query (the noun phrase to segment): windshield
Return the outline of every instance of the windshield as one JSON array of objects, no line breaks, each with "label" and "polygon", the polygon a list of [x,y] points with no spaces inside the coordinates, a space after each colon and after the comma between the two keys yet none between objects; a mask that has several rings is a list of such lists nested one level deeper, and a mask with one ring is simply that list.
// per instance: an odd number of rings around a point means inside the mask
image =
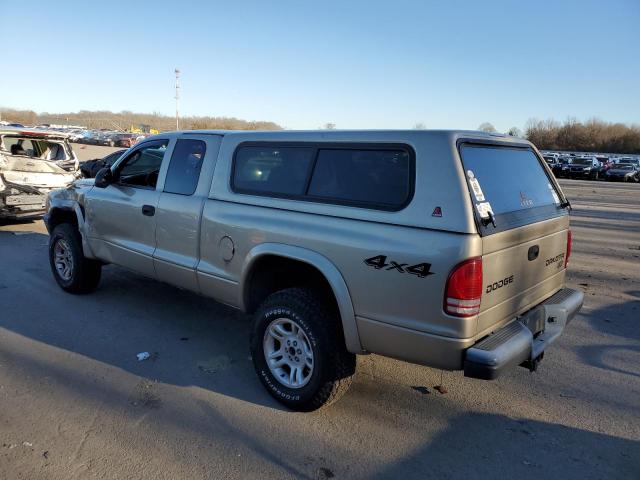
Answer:
[{"label": "windshield", "polygon": [[623,170],[632,170],[633,168],[633,166],[632,165],[624,164],[622,165],[618,165],[614,168],[616,169]]}]

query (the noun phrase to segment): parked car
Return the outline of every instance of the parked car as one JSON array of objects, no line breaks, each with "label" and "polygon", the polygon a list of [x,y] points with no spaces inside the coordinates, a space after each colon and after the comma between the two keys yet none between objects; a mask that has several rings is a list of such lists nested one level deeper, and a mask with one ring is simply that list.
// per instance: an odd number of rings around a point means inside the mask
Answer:
[{"label": "parked car", "polygon": [[78,143],[87,144],[96,144],[96,142],[97,136],[102,132],[98,132],[93,130],[85,130],[87,131],[83,131],[81,135],[77,140]]},{"label": "parked car", "polygon": [[565,178],[569,177],[570,165],[573,159],[572,157],[566,156],[564,157],[560,157],[559,161],[552,168],[553,174],[554,172],[555,177],[560,178]]},{"label": "parked car", "polygon": [[95,141],[95,145],[111,146],[112,147],[116,145],[116,135],[114,132],[110,132],[104,131],[106,132],[101,132],[96,136]]},{"label": "parked car", "polygon": [[264,132],[211,132],[174,132],[153,136],[130,149],[110,168],[103,168],[94,179],[78,180],[73,187],[51,193],[45,222],[50,233],[49,251],[52,274],[61,288],[69,293],[87,293],[97,288],[103,264],[115,263],[158,280],[211,297],[254,315],[250,349],[255,371],[268,392],[291,409],[309,411],[332,403],[347,390],[356,367],[355,354],[375,353],[446,370],[463,370],[467,377],[490,379],[519,364],[535,370],[550,344],[556,340],[581,307],[584,294],[564,286],[571,245],[567,199],[531,143],[512,137],[462,131]]},{"label": "parked car", "polygon": [[572,159],[570,163],[563,167],[562,174],[567,177],[572,178],[599,179],[603,171],[603,166],[593,155],[588,157],[576,157]]},{"label": "parked car", "polygon": [[64,162],[78,162],[65,137],[55,133],[33,130],[0,128],[0,219],[11,219],[35,216],[44,213],[46,194],[52,190],[63,187],[71,183],[76,177],[74,170],[66,171],[62,166],[69,166]]},{"label": "parked car", "polygon": [[83,178],[94,178],[99,170],[106,167],[111,167],[115,162],[127,149],[122,149],[114,152],[100,159],[95,159],[86,161],[81,163],[80,168]]},{"label": "parked car", "polygon": [[69,141],[74,142],[79,142],[86,136],[87,132],[88,131],[82,130],[75,130],[68,132],[69,136]]},{"label": "parked car", "polygon": [[632,157],[628,156],[623,156],[621,157],[616,157],[612,158],[612,160],[614,164],[625,163],[634,163],[638,161]]},{"label": "parked car", "polygon": [[613,165],[606,173],[605,176],[606,180],[613,181],[636,182],[640,182],[640,168],[634,164],[626,163],[621,163]]},{"label": "parked car", "polygon": [[542,156],[544,157],[543,158],[552,170],[556,164],[557,166],[558,161],[558,157],[554,155],[550,155],[546,154]]},{"label": "parked car", "polygon": [[134,145],[137,141],[138,134],[126,133],[118,133],[113,135],[114,143],[115,141],[115,146],[129,148]]}]

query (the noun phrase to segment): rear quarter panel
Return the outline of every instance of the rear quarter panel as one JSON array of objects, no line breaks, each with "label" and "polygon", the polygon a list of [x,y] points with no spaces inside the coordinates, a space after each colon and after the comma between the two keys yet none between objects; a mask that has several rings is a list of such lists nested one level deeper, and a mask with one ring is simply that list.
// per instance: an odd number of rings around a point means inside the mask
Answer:
[{"label": "rear quarter panel", "polygon": [[[451,337],[472,337],[475,333],[476,319],[460,319],[447,316],[441,311],[445,283],[452,268],[463,259],[480,254],[481,244],[478,236],[463,234],[456,234],[368,222],[218,201],[208,199],[203,211],[201,260],[198,267],[200,287],[204,293],[236,306],[242,306],[241,291],[231,286],[241,284],[245,259],[254,247],[266,243],[273,243],[303,247],[324,256],[337,267],[347,284],[356,316],[410,329]],[[223,251],[218,247],[224,237],[232,238],[236,250],[230,262],[222,259]],[[428,263],[428,275],[420,276],[406,272],[407,267]],[[365,260],[381,256],[385,257],[379,268],[367,264]]]}]

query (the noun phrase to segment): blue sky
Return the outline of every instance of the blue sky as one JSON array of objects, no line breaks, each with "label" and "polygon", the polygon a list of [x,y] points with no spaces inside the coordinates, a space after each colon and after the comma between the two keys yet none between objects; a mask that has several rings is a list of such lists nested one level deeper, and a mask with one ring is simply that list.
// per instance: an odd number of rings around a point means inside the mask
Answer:
[{"label": "blue sky", "polygon": [[129,1],[89,2],[0,0],[0,44],[4,46],[0,94],[0,106],[54,112],[101,109],[174,114],[174,67],[182,69],[181,111],[186,115],[232,116],[252,120],[272,120],[287,128],[316,128],[330,121],[340,128],[410,128],[419,121],[429,128],[475,128],[487,120],[503,132],[513,125],[522,128],[529,118],[592,118],[640,124],[640,0],[573,1],[549,0],[523,1],[304,1]]}]

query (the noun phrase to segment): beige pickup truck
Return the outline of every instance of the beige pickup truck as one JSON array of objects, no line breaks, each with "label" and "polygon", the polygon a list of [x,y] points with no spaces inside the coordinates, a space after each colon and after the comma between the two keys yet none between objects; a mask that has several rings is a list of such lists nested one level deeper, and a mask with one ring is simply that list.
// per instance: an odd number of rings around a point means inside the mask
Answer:
[{"label": "beige pickup truck", "polygon": [[49,195],[45,220],[50,233],[50,263],[54,278],[69,293],[88,293],[98,286],[102,266],[115,263],[151,278],[211,297],[255,316],[250,348],[258,378],[275,398],[295,410],[312,410],[330,404],[345,392],[355,371],[357,354],[374,353],[441,369],[462,370],[469,377],[491,379],[517,364],[535,369],[547,349],[582,306],[583,294],[564,287],[571,246],[568,202],[538,151],[527,140],[469,131],[400,131],[262,132],[188,131],[155,135],[130,149],[110,168]]}]

